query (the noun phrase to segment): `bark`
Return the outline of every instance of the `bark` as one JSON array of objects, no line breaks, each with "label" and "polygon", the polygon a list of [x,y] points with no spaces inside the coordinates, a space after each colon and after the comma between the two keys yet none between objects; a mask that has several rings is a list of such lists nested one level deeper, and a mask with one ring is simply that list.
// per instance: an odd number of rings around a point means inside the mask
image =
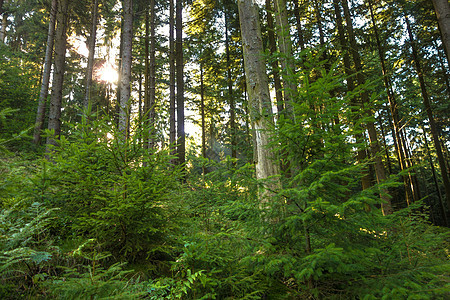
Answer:
[{"label": "bark", "polygon": [[[405,170],[409,167],[407,163],[405,142],[401,130],[402,126],[399,115],[399,106],[396,100],[390,81],[387,70],[385,59],[385,55],[382,47],[374,14],[372,1],[368,0],[370,14],[377,46],[377,50],[382,70],[383,81],[386,91],[391,114],[393,120],[394,134],[395,132],[394,138],[397,140],[396,149],[398,153],[399,162],[401,170]],[[419,200],[417,194],[418,188],[414,186],[411,172],[408,170],[408,176],[403,176],[403,180],[405,185],[406,198],[408,205],[414,200]]]},{"label": "bark", "polygon": [[155,141],[154,137],[155,131],[155,121],[156,89],[156,33],[155,35],[156,24],[155,0],[150,0],[150,20],[151,24],[150,29],[150,59],[149,98],[149,115],[148,115],[150,126],[149,125],[150,135],[149,146],[152,150],[155,145]]},{"label": "bark", "polygon": [[[202,151],[202,156],[205,160],[206,158],[206,133],[205,112],[204,91],[203,69],[203,63],[201,60],[200,65],[200,87],[201,105],[200,110],[201,108],[201,117],[202,143],[201,147]],[[205,166],[206,165],[202,164],[202,168],[203,174],[207,174],[205,173],[206,171]]]},{"label": "bark", "polygon": [[[255,131],[256,148],[255,163],[257,179],[266,179],[271,176],[278,175],[279,173],[278,167],[274,160],[274,151],[268,146],[271,138],[269,131],[273,123],[272,116],[272,105],[271,105],[265,61],[263,55],[263,47],[258,12],[258,5],[252,0],[238,0],[238,5],[243,49],[245,73],[246,77],[251,121]],[[260,203],[268,202],[273,191],[279,188],[280,182],[274,179],[267,185],[265,191],[260,192]]]},{"label": "bark", "polygon": [[95,58],[95,54],[96,36],[97,32],[98,12],[98,7],[99,5],[98,0],[93,0],[93,8],[91,18],[91,34],[89,40],[88,47],[89,51],[88,58],[88,62],[86,74],[86,92],[84,102],[84,106],[87,110],[87,108],[92,106],[91,93],[92,80],[93,70]]},{"label": "bark", "polygon": [[[301,22],[300,11],[299,4],[299,0],[294,0],[294,13],[296,20],[296,26],[299,42],[300,51],[305,49],[305,44],[304,40],[302,27]],[[266,0],[266,4],[268,1],[270,0]]]},{"label": "bark", "polygon": [[48,32],[46,49],[43,68],[41,86],[38,103],[37,113],[33,137],[33,141],[36,145],[40,143],[41,135],[41,131],[43,126],[45,115],[49,86],[51,70],[53,51],[54,40],[56,20],[56,15],[58,0],[52,0],[51,8],[50,13],[50,18]]},{"label": "bark", "polygon": [[[352,19],[350,13],[347,0],[342,0],[350,44],[350,50],[354,61],[357,81],[359,86],[364,86],[365,82],[365,77],[360,56],[358,52],[358,47],[353,29]],[[386,179],[384,167],[381,160],[379,143],[375,126],[373,122],[369,121],[366,125],[369,137],[370,145],[370,151],[374,161],[374,168],[378,184],[383,183]],[[381,205],[383,214],[384,215],[392,214],[393,211],[389,195],[387,194],[387,190],[384,189],[380,191],[380,197],[382,201]],[[367,91],[363,91],[361,94],[361,99],[363,107],[363,111],[367,116],[373,116],[373,113],[370,109],[364,108],[369,102],[369,97]]]},{"label": "bark", "polygon": [[123,16],[122,39],[122,46],[121,67],[119,111],[119,130],[122,134],[122,138],[126,140],[128,136],[129,105],[131,93],[131,68],[132,60],[133,18],[132,10],[133,6],[133,0],[123,0]]},{"label": "bark", "polygon": [[169,86],[170,91],[169,94],[169,102],[170,100],[169,109],[169,125],[170,129],[169,138],[170,146],[172,149],[171,154],[174,155],[176,154],[175,144],[176,142],[176,135],[175,96],[175,54],[174,31],[174,0],[170,0],[169,15]]},{"label": "bark", "polygon": [[[348,43],[345,36],[345,30],[343,25],[343,21],[339,4],[339,0],[333,0],[336,18],[336,23],[338,31],[339,40],[343,53],[344,70],[346,75],[347,87],[347,92],[352,92],[355,88],[354,78],[354,74],[352,70],[351,62],[349,54],[349,50]],[[363,190],[370,188],[371,184],[370,175],[367,167],[363,167],[361,174],[361,184]],[[357,160],[360,165],[364,164],[366,159],[366,151],[363,149],[357,149]],[[358,132],[355,136],[356,143],[360,145],[364,144],[363,136]],[[360,105],[353,99],[351,104],[353,113],[358,114],[356,107]],[[356,116],[359,120],[360,115]]]},{"label": "bark", "polygon": [[229,99],[230,111],[230,122],[231,144],[231,148],[232,158],[237,158],[237,148],[236,135],[235,112],[235,103],[233,93],[233,85],[231,71],[231,66],[230,53],[229,44],[228,21],[228,15],[225,8],[224,16],[225,14],[225,40],[227,72],[228,95]]},{"label": "bark", "polygon": [[439,164],[444,185],[447,203],[448,208],[450,208],[450,184],[448,172],[447,170],[443,153],[439,139],[438,129],[434,118],[428,93],[426,88],[425,81],[420,61],[419,56],[413,35],[408,17],[405,14],[405,19],[407,27],[408,35],[410,40],[414,62],[415,67],[418,77],[425,109],[429,120],[431,132]]},{"label": "bark", "polygon": [[[275,93],[277,110],[279,117],[285,109],[284,104],[281,81],[279,71],[279,64],[277,59],[273,59],[271,63],[272,73],[274,80]],[[267,20],[268,34],[269,50],[272,55],[276,53],[277,49],[275,36],[274,29],[275,29],[274,24],[272,13],[271,0],[266,0],[266,7]]]},{"label": "bark", "polygon": [[450,3],[446,0],[432,0],[435,10],[436,15],[438,22],[441,35],[442,42],[444,46],[444,49],[446,53],[448,63],[450,66]]},{"label": "bark", "polygon": [[6,31],[8,23],[7,19],[8,17],[8,15],[5,11],[2,16],[2,19],[0,31],[0,42],[5,43],[6,35]]},{"label": "bark", "polygon": [[176,77],[177,93],[176,97],[177,103],[177,128],[178,146],[177,148],[178,164],[183,165],[185,164],[185,135],[184,112],[184,87],[183,68],[184,70],[183,61],[183,56],[182,33],[182,0],[176,0]]},{"label": "bark", "polygon": [[[69,0],[60,0],[58,4],[57,17],[56,15],[57,25],[55,35],[55,49],[54,70],[52,86],[52,92],[50,102],[48,129],[54,131],[54,135],[47,137],[46,143],[56,145],[56,141],[59,137],[61,132],[61,110],[63,91],[63,85],[65,64],[67,36],[68,16],[68,8]],[[49,149],[47,145],[47,151],[48,153]]]},{"label": "bark", "polygon": [[446,212],[445,206],[442,195],[437,178],[436,172],[433,161],[431,156],[427,138],[426,132],[424,127],[422,125],[422,130],[424,134],[424,139],[428,158],[430,167],[431,167],[433,178],[433,180],[437,194],[439,201],[441,214],[444,220],[447,227],[449,226],[449,224]]},{"label": "bark", "polygon": [[293,114],[292,105],[291,103],[298,97],[297,85],[297,81],[294,76],[295,70],[295,66],[292,54],[292,43],[290,33],[290,26],[288,22],[286,4],[285,0],[274,0],[274,5],[276,17],[276,29],[277,33],[279,50],[281,55],[281,66],[283,70],[282,74],[284,94],[284,104],[288,117],[296,118]]},{"label": "bark", "polygon": [[[144,97],[144,104],[143,117],[141,121],[143,122],[145,128],[146,128],[149,120],[148,117],[150,103],[149,99],[150,91],[149,93],[150,79],[150,19],[149,8],[150,7],[146,6],[145,13],[145,22],[144,57],[145,55],[144,64],[144,76],[145,80]],[[149,145],[148,141],[149,137],[148,133],[150,133],[144,128],[143,136],[143,149],[147,149]]]}]

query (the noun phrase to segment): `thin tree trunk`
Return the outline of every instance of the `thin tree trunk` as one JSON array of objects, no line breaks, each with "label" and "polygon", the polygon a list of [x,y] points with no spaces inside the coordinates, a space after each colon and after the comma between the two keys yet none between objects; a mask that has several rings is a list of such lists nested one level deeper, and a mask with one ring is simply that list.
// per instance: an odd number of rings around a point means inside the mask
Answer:
[{"label": "thin tree trunk", "polygon": [[131,75],[132,53],[133,25],[133,0],[123,0],[123,16],[122,39],[122,48],[123,46],[121,61],[120,101],[119,102],[119,130],[122,134],[122,137],[125,141],[128,137],[129,119],[129,108],[131,92]]},{"label": "thin tree trunk", "polygon": [[[358,49],[355,36],[354,34],[352,21],[348,5],[347,0],[342,0],[349,38],[351,54],[352,54],[356,72],[356,78],[359,86],[364,86],[365,82],[365,78],[363,71],[361,59],[357,49]],[[380,147],[375,126],[373,122],[369,121],[366,125],[369,137],[371,154],[375,162],[374,167],[378,184],[383,183],[386,179],[385,171],[380,155]],[[383,215],[388,215],[393,213],[391,202],[387,190],[383,189],[380,192],[381,204]],[[363,107],[368,105],[369,99],[367,91],[362,91],[361,96],[363,111],[367,116],[373,116],[373,112],[369,109]]]},{"label": "thin tree trunk", "polygon": [[[333,0],[336,18],[336,24],[337,26],[339,39],[343,53],[344,70],[346,75],[347,87],[347,91],[351,92],[355,89],[354,76],[351,65],[351,60],[350,60],[348,43],[345,37],[345,30],[343,25],[343,21],[340,9],[338,0]],[[363,190],[367,189],[371,187],[371,183],[369,171],[367,167],[362,168],[361,180],[361,184]],[[358,147],[357,154],[357,160],[360,165],[364,164],[366,159],[366,153],[365,149]],[[355,133],[355,139],[357,144],[360,145],[364,144],[363,137],[361,133]],[[357,118],[360,119],[361,118],[358,111],[356,111],[356,108],[352,108],[352,113],[358,114]],[[352,100],[351,107],[356,107],[360,105],[354,100]]]},{"label": "thin tree trunk", "polygon": [[225,7],[224,15],[225,17],[225,40],[227,72],[228,93],[230,109],[230,122],[231,144],[231,158],[237,158],[237,148],[236,135],[235,112],[235,104],[233,92],[233,86],[231,70],[230,50],[229,44],[228,21],[228,14]]},{"label": "thin tree trunk", "polygon": [[[249,102],[251,122],[255,129],[256,151],[256,179],[264,179],[279,174],[278,166],[274,160],[274,151],[269,148],[270,136],[268,131],[273,124],[272,115],[272,107],[270,99],[266,66],[263,55],[263,49],[257,4],[251,0],[238,0],[238,4],[243,50],[245,71],[247,82],[247,87]],[[273,191],[278,189],[280,185],[279,181],[275,179],[260,194],[260,202],[264,203],[268,202]]]},{"label": "thin tree trunk", "polygon": [[174,0],[170,0],[169,15],[169,91],[169,125],[170,129],[169,138],[170,147],[172,148],[171,154],[174,155],[176,154],[175,144],[176,142],[176,126],[175,103],[175,54],[174,31],[174,15],[175,11],[174,4]]},{"label": "thin tree trunk", "polygon": [[138,128],[139,136],[138,138],[139,144],[143,143],[143,133],[142,129],[143,129],[142,123],[143,117],[143,107],[142,103],[143,97],[142,98],[143,84],[143,78],[142,73],[143,72],[139,71],[138,90],[138,120],[139,120],[138,124]]},{"label": "thin tree trunk", "polygon": [[41,131],[43,126],[45,115],[49,86],[51,70],[53,50],[55,32],[56,18],[56,14],[57,10],[58,2],[57,0],[52,0],[48,33],[47,40],[46,50],[43,68],[42,79],[37,112],[35,125],[33,137],[33,141],[36,145],[40,143],[41,135]]},{"label": "thin tree trunk", "polygon": [[[401,170],[405,170],[408,168],[407,164],[405,142],[401,135],[402,135],[401,130],[402,127],[399,115],[399,106],[396,100],[395,95],[392,89],[387,70],[383,51],[373,10],[373,5],[371,0],[368,0],[370,14],[377,46],[378,54],[382,69],[383,81],[386,91],[391,113],[393,121],[395,136],[397,143],[397,148]],[[418,190],[413,183],[411,171],[408,171],[408,177],[404,175],[403,178],[405,186],[406,198],[408,205],[414,200],[419,200],[414,192]]]},{"label": "thin tree trunk", "polygon": [[438,22],[442,40],[446,54],[448,63],[450,66],[450,5],[448,0],[432,0],[435,10],[436,15]]},{"label": "thin tree trunk", "polygon": [[445,206],[442,195],[437,178],[436,172],[430,151],[427,138],[426,132],[424,126],[422,126],[422,130],[424,134],[424,137],[425,145],[430,166],[432,171],[433,179],[435,187],[439,201],[441,214],[444,220],[447,227],[449,226],[449,224],[446,212]]},{"label": "thin tree trunk", "polygon": [[84,102],[84,106],[86,109],[92,105],[91,92],[92,80],[93,70],[95,58],[95,54],[96,36],[97,32],[98,12],[98,0],[93,0],[93,8],[91,18],[91,34],[89,40],[88,47],[89,49],[88,62],[86,74],[86,92]]},{"label": "thin tree trunk", "polygon": [[[305,45],[301,23],[300,11],[299,4],[299,0],[294,0],[294,13],[296,20],[296,26],[299,42],[299,46],[301,51],[305,49]],[[266,0],[266,4],[268,1],[270,0]]]},{"label": "thin tree trunk", "polygon": [[177,148],[178,164],[183,165],[185,164],[185,135],[184,112],[184,92],[183,61],[182,26],[182,0],[176,0],[176,75],[177,93],[176,97],[177,101],[177,128],[178,146]]},{"label": "thin tree trunk", "polygon": [[446,197],[447,203],[448,208],[450,208],[450,183],[448,173],[445,162],[441,145],[439,140],[438,131],[434,118],[431,107],[431,105],[426,87],[423,73],[421,65],[419,59],[418,50],[417,52],[415,41],[412,32],[409,20],[405,13],[405,19],[407,27],[408,35],[410,40],[414,62],[419,81],[420,86],[423,100],[426,112],[429,120],[431,132],[437,155],[445,190]]},{"label": "thin tree trunk", "polygon": [[8,17],[8,15],[5,11],[2,16],[2,19],[0,31],[0,41],[1,43],[5,43],[6,37],[6,31],[8,23],[7,19]]},{"label": "thin tree trunk", "polygon": [[283,81],[284,99],[284,104],[286,111],[288,117],[296,119],[295,118],[292,107],[292,103],[298,96],[297,85],[297,81],[294,76],[295,70],[295,66],[292,55],[292,43],[290,33],[290,26],[288,20],[285,0],[274,0],[276,27],[279,48],[281,55],[281,66],[283,70],[281,73]]},{"label": "thin tree trunk", "polygon": [[[55,140],[59,138],[61,131],[61,110],[63,91],[64,72],[65,66],[66,50],[68,18],[68,8],[69,0],[60,0],[58,6],[57,17],[57,25],[55,35],[55,51],[54,72],[52,86],[52,92],[50,102],[50,109],[49,114],[48,129],[54,131],[54,135],[47,137],[46,145],[50,144],[54,145],[58,144]],[[46,153],[50,150],[47,145]]]},{"label": "thin tree trunk", "polygon": [[[206,132],[205,111],[205,107],[204,90],[203,69],[203,61],[200,61],[200,87],[201,105],[200,110],[201,108],[201,120],[202,140],[202,147],[201,145],[202,152],[202,156],[205,160],[206,158]],[[202,164],[202,170],[203,174],[207,174],[205,173],[206,171],[205,166],[206,165]]]},{"label": "thin tree trunk", "polygon": [[[274,80],[275,93],[277,110],[279,117],[285,109],[284,104],[281,81],[279,71],[279,65],[277,59],[273,59],[271,63],[272,73]],[[271,55],[275,54],[277,50],[275,35],[274,30],[275,30],[273,17],[272,14],[271,0],[266,0],[265,6],[267,17],[267,24],[268,30],[267,32],[268,36],[269,48]]]},{"label": "thin tree trunk", "polygon": [[8,15],[7,12],[3,9],[3,5],[8,2],[6,1],[8,0],[1,0],[0,5],[0,18],[2,18],[0,30],[0,42],[4,43],[6,38],[6,29],[8,24],[7,17],[8,19]]},{"label": "thin tree trunk", "polygon": [[149,131],[150,135],[148,143],[149,143],[149,148],[153,149],[155,145],[155,140],[154,136],[155,132],[155,118],[156,90],[156,38],[155,33],[156,23],[155,0],[150,0],[150,58],[149,81],[149,98],[148,109]]},{"label": "thin tree trunk", "polygon": [[149,7],[150,6],[146,5],[145,10],[145,21],[144,56],[145,56],[144,61],[144,77],[145,81],[144,90],[144,105],[143,116],[142,121],[144,125],[143,140],[143,148],[148,150],[149,145],[148,140],[149,142],[149,131],[147,130],[149,122],[150,98],[150,88],[149,90],[150,84],[150,20]]},{"label": "thin tree trunk", "polygon": [[382,115],[380,113],[378,121],[380,125],[381,134],[382,136],[383,146],[385,150],[386,159],[388,168],[389,174],[392,174],[392,169],[391,165],[390,156],[389,150],[386,142],[386,138],[384,130]]}]

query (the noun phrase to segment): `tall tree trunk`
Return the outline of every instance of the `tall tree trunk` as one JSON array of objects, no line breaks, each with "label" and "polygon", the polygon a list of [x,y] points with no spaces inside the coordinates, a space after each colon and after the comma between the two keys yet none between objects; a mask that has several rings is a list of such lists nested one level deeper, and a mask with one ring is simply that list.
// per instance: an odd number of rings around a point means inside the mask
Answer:
[{"label": "tall tree trunk", "polygon": [[139,144],[141,144],[143,143],[143,130],[142,132],[143,126],[142,127],[143,117],[143,99],[142,95],[143,89],[143,80],[142,71],[139,71],[138,90],[138,121],[139,119],[138,126],[139,137],[138,138]]},{"label": "tall tree trunk", "polygon": [[149,131],[147,131],[149,120],[148,115],[149,117],[150,103],[150,88],[149,90],[150,84],[150,22],[149,5],[146,5],[145,10],[145,21],[144,56],[145,56],[144,61],[144,77],[145,81],[144,90],[144,102],[143,117],[141,121],[144,125],[143,140],[143,148],[148,150],[149,142],[148,144],[149,138]]},{"label": "tall tree trunk", "polygon": [[381,114],[379,114],[378,123],[379,121],[382,138],[383,145],[385,152],[386,158],[389,174],[393,174],[392,170],[390,157],[389,148],[387,145],[385,132],[384,130],[383,119]]},{"label": "tall tree trunk", "polygon": [[[383,81],[386,91],[390,109],[393,121],[393,125],[395,134],[394,138],[396,139],[397,143],[396,149],[398,153],[399,163],[402,171],[408,169],[406,154],[405,140],[402,136],[401,129],[402,127],[399,115],[399,106],[396,100],[394,92],[393,92],[385,62],[385,55],[382,47],[374,14],[372,1],[368,0],[370,14],[377,46],[377,50],[382,70]],[[418,191],[418,187],[414,186],[411,171],[408,171],[408,176],[404,175],[403,178],[405,186],[406,198],[408,205],[414,200],[419,200],[416,193],[413,191]]]},{"label": "tall tree trunk", "polygon": [[[294,0],[294,13],[296,20],[296,26],[299,42],[299,46],[301,51],[305,49],[305,45],[302,27],[301,24],[300,9],[299,4],[299,0]],[[268,1],[270,0],[266,0],[266,4]]]},{"label": "tall tree trunk", "polygon": [[156,24],[155,0],[150,0],[150,51],[149,64],[148,99],[148,111],[146,111],[145,118],[148,119],[149,140],[145,141],[150,149],[154,148],[155,141],[154,137],[155,131],[155,115],[156,93],[156,38],[155,34]]},{"label": "tall tree trunk", "polygon": [[[206,132],[205,111],[205,107],[204,90],[203,69],[203,62],[201,59],[200,64],[200,87],[201,105],[200,110],[201,108],[201,122],[202,138],[201,136],[202,142],[201,146],[202,152],[202,158],[206,159]],[[202,171],[204,175],[206,171],[204,163],[202,164]]]},{"label": "tall tree trunk", "polygon": [[42,76],[41,87],[39,96],[37,112],[35,125],[33,137],[33,141],[36,145],[40,143],[41,135],[41,131],[43,126],[45,115],[46,105],[47,101],[50,78],[52,61],[54,40],[55,33],[56,17],[58,2],[57,0],[52,0],[50,12],[50,18],[48,32],[46,49]]},{"label": "tall tree trunk", "polygon": [[4,17],[7,16],[3,8],[4,0],[0,0],[0,18],[2,19],[2,23],[0,29],[0,41],[4,43],[5,38],[6,34],[7,20],[8,19]]},{"label": "tall tree trunk", "polygon": [[432,0],[435,9],[436,15],[438,22],[442,40],[447,57],[448,64],[450,65],[450,3],[446,0]]},{"label": "tall tree trunk", "polygon": [[[256,151],[256,179],[266,179],[271,176],[279,174],[278,166],[274,160],[274,151],[269,147],[270,137],[269,130],[273,122],[272,117],[272,108],[268,84],[268,77],[266,71],[266,66],[263,55],[263,48],[260,25],[259,22],[258,7],[254,0],[238,0],[238,4],[243,50],[245,71],[249,103],[251,122],[255,129]],[[271,191],[278,189],[280,184],[277,180],[273,180],[266,190],[260,193],[260,199],[261,203],[265,203],[270,199]]]},{"label": "tall tree trunk", "polygon": [[438,130],[434,118],[431,107],[431,105],[426,87],[423,73],[420,61],[419,56],[415,42],[412,32],[409,20],[405,13],[405,19],[407,27],[408,35],[410,40],[414,62],[419,81],[420,86],[423,100],[426,112],[429,120],[432,138],[434,143],[444,185],[447,203],[448,208],[450,208],[450,183],[448,174],[443,153],[439,139]]},{"label": "tall tree trunk", "polygon": [[8,23],[8,19],[7,21],[8,16],[7,12],[3,12],[3,13],[0,17],[2,17],[1,25],[0,30],[0,41],[1,43],[5,43],[6,37],[6,31]]},{"label": "tall tree trunk", "polygon": [[[278,122],[283,122],[281,117],[285,112],[285,105],[283,95],[282,87],[279,70],[279,66],[278,59],[273,58],[271,62],[272,75],[273,75],[275,91],[276,103],[278,118]],[[267,19],[269,50],[272,56],[277,52],[277,48],[275,34],[275,28],[272,13],[271,0],[266,0],[265,7],[266,11]],[[289,162],[287,158],[286,160],[287,153],[280,153],[280,164],[281,170],[285,176],[290,176],[289,167]]]},{"label": "tall tree trunk", "polygon": [[171,154],[174,155],[176,154],[175,144],[176,142],[176,130],[175,101],[176,103],[175,94],[175,53],[174,30],[174,15],[175,13],[174,0],[170,0],[169,9],[169,91],[169,125],[170,129],[169,138],[170,147],[172,148]]},{"label": "tall tree trunk", "polygon": [[122,137],[125,141],[128,137],[128,130],[129,126],[128,122],[129,118],[129,108],[131,92],[131,75],[132,53],[133,25],[133,0],[123,0],[122,6],[123,8],[123,16],[122,39],[122,46],[121,67],[120,74],[121,72],[120,89],[119,112],[119,130],[122,134]]},{"label": "tall tree trunk", "polygon": [[91,31],[89,40],[88,45],[89,52],[88,57],[88,62],[86,74],[86,92],[84,102],[84,107],[87,108],[92,105],[91,94],[92,79],[94,63],[95,59],[95,54],[96,36],[97,32],[98,12],[98,0],[93,0],[92,6],[93,6],[91,18]]},{"label": "tall tree trunk", "polygon": [[[433,41],[433,45],[435,48],[438,55],[437,55],[443,78],[444,82],[445,80],[447,94],[449,97],[450,99],[450,81],[449,79],[448,68],[445,66],[444,59],[442,56],[442,53],[440,48],[437,44],[436,41]],[[445,48],[444,51],[445,53]]]},{"label": "tall tree trunk", "polygon": [[[339,40],[343,53],[344,70],[346,75],[347,87],[347,92],[352,92],[355,88],[354,78],[354,74],[352,70],[351,62],[349,54],[349,48],[348,43],[345,37],[345,30],[343,25],[343,21],[339,4],[339,0],[333,0],[336,18],[336,23],[338,31]],[[367,189],[371,187],[371,183],[369,171],[367,167],[362,168],[361,180],[361,184],[363,190]],[[366,159],[366,153],[365,149],[358,148],[357,153],[357,158],[358,164],[364,164]],[[364,144],[364,140],[361,133],[355,133],[355,139],[357,144],[360,145]],[[354,100],[352,100],[351,107],[356,107],[360,105]],[[360,117],[359,112],[354,108],[351,110],[356,114],[358,114],[358,120]]]},{"label": "tall tree trunk", "polygon": [[[279,64],[277,59],[273,59],[271,63],[272,73],[274,80],[275,93],[277,110],[279,117],[285,109],[284,104],[281,81],[279,71]],[[271,0],[266,0],[265,6],[267,18],[267,24],[268,30],[267,32],[268,36],[269,50],[272,56],[277,52],[277,48],[276,43],[274,22],[272,14]]]},{"label": "tall tree trunk", "polygon": [[231,144],[231,148],[232,158],[237,158],[237,148],[236,135],[235,112],[235,104],[233,92],[233,86],[231,70],[230,49],[229,44],[228,19],[229,21],[228,14],[225,7],[224,15],[225,17],[224,23],[225,21],[225,40],[227,72],[228,93],[230,109],[230,122]]},{"label": "tall tree trunk", "polygon": [[184,165],[185,161],[185,135],[184,112],[184,93],[183,60],[182,29],[182,0],[176,0],[176,77],[177,93],[176,97],[177,101],[177,139],[178,146],[177,148],[178,164]]},{"label": "tall tree trunk", "polygon": [[424,126],[422,124],[422,130],[424,134],[424,138],[425,144],[426,149],[430,167],[431,167],[433,178],[434,183],[438,198],[440,206],[441,215],[443,218],[447,227],[449,226],[449,224],[446,212],[445,206],[442,195],[437,178],[437,177],[433,161],[431,156],[426,133]]},{"label": "tall tree trunk", "polygon": [[276,17],[276,28],[278,40],[278,44],[281,56],[281,66],[283,70],[282,74],[284,95],[284,103],[288,118],[295,118],[292,107],[292,103],[298,96],[297,85],[297,81],[294,76],[295,70],[295,64],[292,55],[292,43],[290,33],[290,26],[288,20],[285,0],[274,0],[275,13]]},{"label": "tall tree trunk", "polygon": [[[350,44],[350,51],[353,57],[354,65],[355,63],[356,78],[359,86],[364,86],[365,82],[365,77],[363,71],[361,59],[359,54],[353,27],[352,20],[349,9],[347,0],[342,0]],[[369,137],[370,145],[370,150],[375,163],[374,166],[378,184],[383,183],[386,179],[384,167],[381,159],[379,143],[375,126],[373,122],[369,121],[366,125]],[[384,189],[380,191],[381,204],[383,215],[387,215],[392,214],[393,211],[389,195],[387,190]],[[369,104],[369,98],[367,90],[361,93],[361,99],[363,107],[363,113],[364,113],[368,116],[373,116],[373,112],[369,109],[364,107]]]},{"label": "tall tree trunk", "polygon": [[[54,131],[54,135],[47,137],[47,145],[51,144],[55,145],[57,144],[56,139],[59,138],[61,130],[61,110],[63,91],[64,72],[65,66],[66,50],[67,36],[68,18],[69,20],[68,11],[69,0],[60,0],[58,4],[57,19],[57,25],[55,35],[55,53],[54,70],[52,86],[52,92],[50,102],[50,109],[49,114],[48,129]],[[47,146],[47,152],[49,152],[49,148]]]}]

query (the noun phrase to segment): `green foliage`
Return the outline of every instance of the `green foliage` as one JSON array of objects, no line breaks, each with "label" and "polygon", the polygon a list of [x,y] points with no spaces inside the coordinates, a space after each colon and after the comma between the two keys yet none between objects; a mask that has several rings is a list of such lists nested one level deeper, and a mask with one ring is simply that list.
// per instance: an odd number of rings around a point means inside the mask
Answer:
[{"label": "green foliage", "polygon": [[42,285],[48,289],[52,298],[59,299],[105,298],[106,297],[111,297],[115,299],[134,299],[140,295],[139,291],[131,289],[132,279],[128,280],[126,276],[132,272],[123,270],[124,263],[115,263],[105,269],[100,262],[111,256],[94,251],[86,251],[87,245],[95,241],[89,240],[73,252],[73,256],[81,256],[87,260],[89,264],[80,265],[76,267],[61,267],[64,272],[42,283]]},{"label": "green foliage", "polygon": [[40,189],[44,201],[53,207],[61,207],[60,217],[52,224],[52,233],[64,239],[72,239],[77,237],[95,238],[102,246],[103,251],[108,251],[117,256],[128,257],[129,261],[166,254],[171,248],[165,245],[169,230],[174,230],[176,223],[168,208],[172,206],[169,197],[170,191],[177,186],[178,171],[170,166],[171,157],[165,151],[145,153],[136,135],[131,141],[121,142],[121,133],[116,131],[105,121],[91,121],[74,128],[70,139],[61,137],[58,147],[53,150],[51,157],[52,163],[45,163],[41,173],[35,179],[36,187]]},{"label": "green foliage", "polygon": [[[28,57],[21,53],[15,53],[3,45],[0,45],[0,109],[2,112],[0,115],[0,139],[5,139],[9,140],[20,132],[22,136],[27,129],[34,124],[35,116],[35,106],[38,90],[37,84],[39,81],[39,66],[34,62],[30,61]],[[10,141],[9,147],[23,147],[24,142]]]}]

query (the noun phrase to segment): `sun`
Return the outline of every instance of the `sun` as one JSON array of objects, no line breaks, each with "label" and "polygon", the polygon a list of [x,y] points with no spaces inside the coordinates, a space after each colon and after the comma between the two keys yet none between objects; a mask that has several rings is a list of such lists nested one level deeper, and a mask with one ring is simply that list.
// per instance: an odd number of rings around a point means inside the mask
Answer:
[{"label": "sun", "polygon": [[118,79],[118,74],[117,70],[111,63],[107,62],[104,62],[101,67],[97,70],[96,75],[98,81],[109,83],[113,83],[111,84],[117,83]]}]

